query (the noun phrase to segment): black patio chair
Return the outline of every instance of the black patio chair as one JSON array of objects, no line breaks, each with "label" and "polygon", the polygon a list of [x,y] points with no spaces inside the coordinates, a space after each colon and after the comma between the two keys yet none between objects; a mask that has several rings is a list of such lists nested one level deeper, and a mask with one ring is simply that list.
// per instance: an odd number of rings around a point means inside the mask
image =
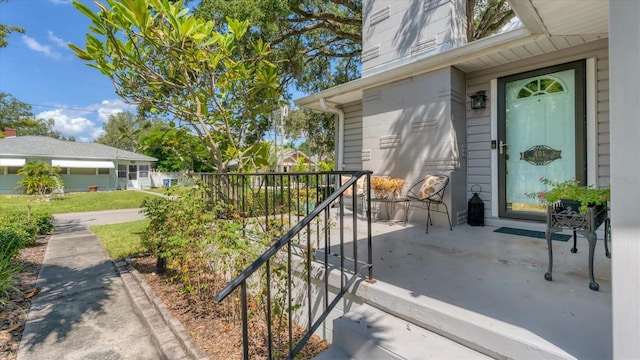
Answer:
[{"label": "black patio chair", "polygon": [[444,194],[450,179],[447,175],[439,174],[437,175],[427,175],[420,181],[411,187],[407,194],[407,198],[411,201],[421,202],[427,208],[427,216],[426,233],[428,233],[429,225],[433,225],[432,223],[431,212],[446,213],[450,227],[452,231],[452,226],[448,208],[446,203],[444,201]]}]

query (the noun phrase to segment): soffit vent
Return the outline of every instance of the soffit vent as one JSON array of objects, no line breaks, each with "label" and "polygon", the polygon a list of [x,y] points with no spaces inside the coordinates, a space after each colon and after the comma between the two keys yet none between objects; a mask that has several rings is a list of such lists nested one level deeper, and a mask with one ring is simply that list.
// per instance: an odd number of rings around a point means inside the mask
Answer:
[{"label": "soffit vent", "polygon": [[373,25],[378,23],[390,17],[390,6],[387,6],[373,13],[370,17],[370,24]]},{"label": "soffit vent", "polygon": [[371,153],[372,153],[371,149],[363,149],[361,153],[361,160],[364,161],[370,161],[371,159]]},{"label": "soffit vent", "polygon": [[398,135],[389,135],[385,136],[381,136],[380,139],[380,149],[390,148],[394,148],[400,145],[401,139],[402,138]]},{"label": "soffit vent", "polygon": [[364,62],[377,58],[380,54],[380,45],[376,45],[376,46],[369,49],[363,51],[361,57],[361,61]]},{"label": "soffit vent", "polygon": [[431,39],[423,41],[415,45],[411,48],[411,54],[413,55],[418,54],[429,51],[435,49],[436,45],[436,38]]},{"label": "soffit vent", "polygon": [[422,120],[416,120],[411,122],[411,128],[413,132],[426,131],[432,131],[437,129],[437,119],[424,119]]}]

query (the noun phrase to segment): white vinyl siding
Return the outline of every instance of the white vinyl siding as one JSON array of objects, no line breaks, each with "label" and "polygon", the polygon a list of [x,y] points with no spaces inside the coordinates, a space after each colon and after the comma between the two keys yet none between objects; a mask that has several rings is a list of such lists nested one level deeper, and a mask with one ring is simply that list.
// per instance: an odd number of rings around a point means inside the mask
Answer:
[{"label": "white vinyl siding", "polygon": [[344,125],[344,163],[345,167],[344,170],[359,170],[363,169],[362,155],[363,149],[362,110],[362,105],[360,102],[357,102],[346,105],[343,109],[345,114]]}]

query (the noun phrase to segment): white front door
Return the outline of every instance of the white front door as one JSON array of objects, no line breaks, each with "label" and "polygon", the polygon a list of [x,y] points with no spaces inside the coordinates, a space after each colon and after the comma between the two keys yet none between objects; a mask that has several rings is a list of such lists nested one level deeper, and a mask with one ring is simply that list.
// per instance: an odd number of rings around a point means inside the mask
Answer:
[{"label": "white front door", "polygon": [[584,132],[584,62],[578,62],[505,78],[499,83],[503,101],[499,107],[502,113],[499,123],[499,136],[500,140],[498,145],[500,190],[500,216],[530,219],[540,219],[544,210],[536,201],[525,194],[543,190],[540,178],[546,178],[556,181],[571,179],[584,180],[585,163]]}]

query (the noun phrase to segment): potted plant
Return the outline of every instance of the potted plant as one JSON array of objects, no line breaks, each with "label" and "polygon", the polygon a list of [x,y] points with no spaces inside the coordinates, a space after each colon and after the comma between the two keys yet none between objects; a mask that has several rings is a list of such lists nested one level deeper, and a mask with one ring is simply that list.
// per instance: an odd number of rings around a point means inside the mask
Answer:
[{"label": "potted plant", "polygon": [[374,192],[376,198],[388,200],[397,198],[405,184],[405,180],[397,178],[389,177],[374,176],[370,180],[371,188]]},{"label": "potted plant", "polygon": [[606,208],[610,199],[610,188],[596,188],[591,185],[586,186],[580,185],[578,181],[573,179],[562,181],[555,181],[544,177],[540,179],[541,183],[547,187],[547,190],[531,193],[526,193],[527,197],[536,199],[541,203],[547,205],[553,205],[560,204],[563,209],[567,209],[582,214],[586,212],[589,207],[595,207]]}]

